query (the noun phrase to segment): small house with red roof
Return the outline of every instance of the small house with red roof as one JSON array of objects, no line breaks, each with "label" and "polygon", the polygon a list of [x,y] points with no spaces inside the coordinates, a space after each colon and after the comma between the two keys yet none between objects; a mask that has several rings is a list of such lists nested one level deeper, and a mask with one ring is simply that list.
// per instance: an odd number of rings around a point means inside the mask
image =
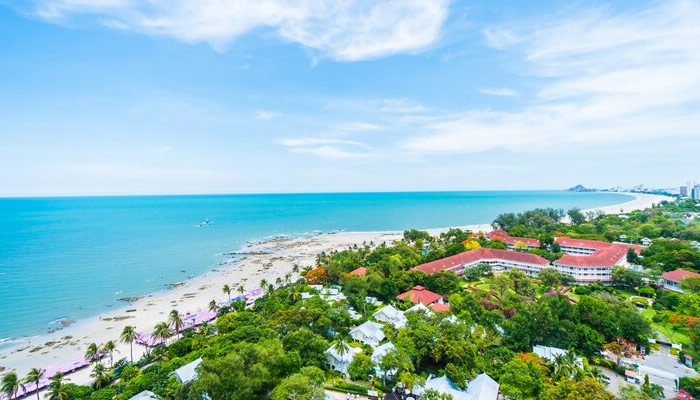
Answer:
[{"label": "small house with red roof", "polygon": [[396,299],[403,301],[407,299],[411,302],[415,304],[421,303],[426,306],[430,306],[436,304],[443,303],[443,297],[440,295],[426,289],[422,286],[418,285],[413,287],[412,289],[397,296]]},{"label": "small house with red roof", "polygon": [[430,307],[434,312],[443,313],[450,312],[451,308],[450,308],[449,304],[443,303],[435,303],[430,306]]},{"label": "small house with red roof", "polygon": [[683,290],[681,286],[681,281],[686,278],[693,277],[700,277],[700,274],[693,272],[681,269],[676,269],[676,270],[662,274],[663,286],[665,289],[683,293]]},{"label": "small house with red roof", "polygon": [[359,276],[362,277],[366,276],[367,268],[363,267],[359,267],[349,273],[351,275]]}]

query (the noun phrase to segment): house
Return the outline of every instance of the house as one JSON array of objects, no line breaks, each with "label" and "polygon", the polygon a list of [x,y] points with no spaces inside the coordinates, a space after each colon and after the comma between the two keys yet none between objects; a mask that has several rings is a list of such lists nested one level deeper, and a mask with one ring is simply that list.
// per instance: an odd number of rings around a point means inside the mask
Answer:
[{"label": "house", "polygon": [[423,286],[417,285],[412,288],[412,289],[397,296],[396,299],[401,301],[408,300],[414,304],[421,303],[427,306],[437,303],[442,303],[444,298],[440,295],[424,288]]},{"label": "house", "polygon": [[[535,345],[532,352],[537,355],[537,356],[550,362],[554,362],[558,356],[565,356],[568,352],[568,350],[552,347],[545,346]],[[582,369],[584,368],[583,361],[582,357],[576,357],[576,364]]]},{"label": "house", "polygon": [[396,348],[395,347],[391,342],[388,342],[384,344],[375,348],[371,356],[371,360],[377,365],[379,364],[383,356],[392,351]]},{"label": "house", "polygon": [[695,277],[700,277],[700,274],[685,270],[681,269],[676,269],[676,270],[662,274],[663,284],[664,289],[670,290],[682,293],[684,292],[681,286],[681,281],[686,278]]},{"label": "house", "polygon": [[347,351],[343,352],[342,351],[343,355],[339,354],[338,348],[338,344],[336,343],[324,352],[326,355],[326,361],[331,369],[341,372],[343,374],[347,374],[347,370],[355,355],[362,352],[361,348],[353,347],[347,347]]},{"label": "house", "polygon": [[181,384],[185,384],[190,382],[194,380],[198,377],[197,367],[203,362],[201,357],[194,361],[183,366],[177,369],[170,374],[174,375]]},{"label": "house", "polygon": [[356,327],[350,331],[350,334],[353,339],[363,343],[374,347],[378,346],[380,342],[384,340],[385,336],[382,330],[383,325],[375,322],[367,321],[362,324]]},{"label": "house", "polygon": [[128,399],[131,400],[156,400],[158,399],[156,395],[153,392],[146,390],[137,394],[130,398]]},{"label": "house", "polygon": [[370,296],[366,296],[365,298],[365,302],[370,305],[380,305],[383,303],[375,297]]},{"label": "house", "polygon": [[391,305],[387,305],[373,314],[373,317],[378,321],[387,323],[393,326],[398,329],[402,328],[407,324],[407,320],[403,312],[399,311]]},{"label": "house", "polygon": [[362,277],[366,276],[367,268],[363,267],[359,267],[349,273],[351,275],[359,276]]},{"label": "house", "polygon": [[499,391],[499,384],[486,374],[483,373],[467,383],[467,390],[462,390],[444,375],[441,377],[429,378],[424,385],[415,387],[413,392],[421,397],[427,390],[433,390],[441,394],[451,396],[453,400],[497,400]]},{"label": "house", "polygon": [[646,237],[645,237],[641,239],[640,242],[643,246],[650,246],[652,244],[652,240]]},{"label": "house", "polygon": [[346,308],[351,319],[356,320],[361,318],[362,317],[353,307],[349,306],[346,307]]},{"label": "house", "polygon": [[418,303],[406,310],[404,313],[416,312],[423,313],[426,315],[431,316],[435,314],[427,307],[423,304],[422,303]]},{"label": "house", "polygon": [[626,370],[625,369],[625,373],[626,381],[629,383],[636,384],[640,383],[640,380],[638,374],[633,370],[628,370],[630,369]]},{"label": "house", "polygon": [[622,233],[619,237],[619,240],[623,242],[625,242],[627,239],[627,235],[623,234]]}]

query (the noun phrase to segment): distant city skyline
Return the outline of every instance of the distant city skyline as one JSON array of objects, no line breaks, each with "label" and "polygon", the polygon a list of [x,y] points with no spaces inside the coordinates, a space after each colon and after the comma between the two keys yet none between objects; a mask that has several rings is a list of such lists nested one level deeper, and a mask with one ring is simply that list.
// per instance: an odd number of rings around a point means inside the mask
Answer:
[{"label": "distant city skyline", "polygon": [[0,3],[0,196],[40,196],[158,194],[564,189],[578,184],[598,188],[643,186],[676,189],[700,174],[700,164],[693,155],[700,142],[700,4],[691,0],[566,2],[546,0],[530,4],[503,1],[396,0],[327,2],[266,0],[262,2],[177,1],[165,3],[124,0],[31,0]]}]

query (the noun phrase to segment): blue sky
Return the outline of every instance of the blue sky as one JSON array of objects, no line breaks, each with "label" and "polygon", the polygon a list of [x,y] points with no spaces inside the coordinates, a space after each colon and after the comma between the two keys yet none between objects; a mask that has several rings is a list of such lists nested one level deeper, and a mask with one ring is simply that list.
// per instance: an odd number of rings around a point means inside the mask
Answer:
[{"label": "blue sky", "polygon": [[696,1],[572,1],[306,0],[41,0],[20,2],[0,0],[0,195],[52,195],[431,190],[556,189],[579,184],[598,187],[638,184],[669,187],[700,176],[700,4]]}]

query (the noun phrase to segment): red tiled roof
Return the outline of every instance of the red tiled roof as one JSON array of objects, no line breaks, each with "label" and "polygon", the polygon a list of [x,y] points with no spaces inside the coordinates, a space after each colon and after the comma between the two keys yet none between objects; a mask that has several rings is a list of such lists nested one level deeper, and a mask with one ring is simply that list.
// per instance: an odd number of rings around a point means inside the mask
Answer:
[{"label": "red tiled roof", "polygon": [[433,311],[438,312],[448,312],[450,311],[450,307],[448,304],[442,303],[435,303],[437,304],[432,304],[430,307]]},{"label": "red tiled roof", "polygon": [[363,277],[367,274],[366,273],[367,269],[364,267],[360,267],[350,272],[351,275],[355,275]]},{"label": "red tiled roof", "polygon": [[676,270],[662,274],[662,278],[673,281],[678,282],[685,278],[692,277],[700,277],[700,274],[685,270],[681,269],[676,269]]},{"label": "red tiled roof", "polygon": [[626,254],[628,249],[632,247],[638,254],[643,247],[635,245],[622,243],[611,243],[599,241],[574,239],[564,238],[568,239],[559,244],[570,246],[592,248],[598,249],[590,255],[586,256],[565,254],[559,259],[555,261],[555,264],[568,266],[589,267],[614,267]]},{"label": "red tiled roof", "polygon": [[567,237],[556,237],[555,242],[562,246],[578,247],[585,248],[590,248],[599,250],[604,248],[611,247],[612,243],[594,240],[578,239],[571,238]]},{"label": "red tiled roof", "polygon": [[401,294],[396,297],[399,300],[403,300],[407,298],[413,303],[416,304],[421,303],[427,306],[438,301],[438,300],[442,299],[442,296],[436,293],[430,291],[421,286],[414,286],[414,288],[406,292]]},{"label": "red tiled roof", "polygon": [[479,248],[427,263],[415,267],[412,269],[422,271],[427,274],[431,274],[441,270],[450,270],[458,267],[464,264],[470,264],[480,260],[499,259],[517,262],[540,265],[548,265],[549,261],[537,255],[529,253],[525,253],[507,250],[484,248]]},{"label": "red tiled roof", "polygon": [[505,243],[512,245],[519,241],[524,243],[531,247],[540,247],[540,241],[536,239],[520,237],[516,237],[510,236],[503,230],[495,230],[487,233],[487,237],[491,240],[499,240]]}]

